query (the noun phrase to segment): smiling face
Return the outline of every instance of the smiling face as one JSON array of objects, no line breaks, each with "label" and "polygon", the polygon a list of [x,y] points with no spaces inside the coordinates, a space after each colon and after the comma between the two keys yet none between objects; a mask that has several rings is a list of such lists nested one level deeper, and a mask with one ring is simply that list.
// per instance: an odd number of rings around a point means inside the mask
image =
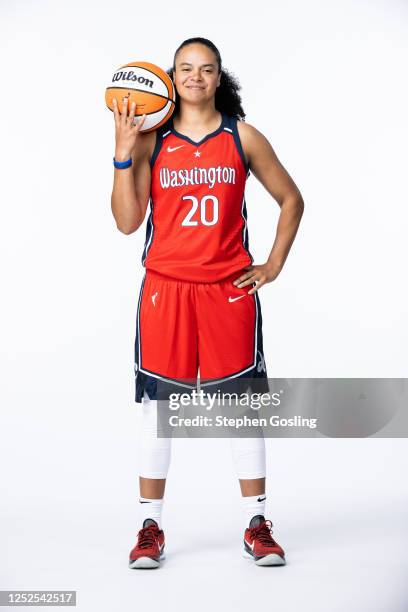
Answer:
[{"label": "smiling face", "polygon": [[198,102],[202,103],[211,100],[215,95],[216,89],[220,82],[221,75],[218,70],[218,65],[216,57],[212,50],[205,45],[198,43],[194,43],[185,46],[178,52],[175,61],[175,70],[173,70],[173,80],[180,98],[191,103]]}]

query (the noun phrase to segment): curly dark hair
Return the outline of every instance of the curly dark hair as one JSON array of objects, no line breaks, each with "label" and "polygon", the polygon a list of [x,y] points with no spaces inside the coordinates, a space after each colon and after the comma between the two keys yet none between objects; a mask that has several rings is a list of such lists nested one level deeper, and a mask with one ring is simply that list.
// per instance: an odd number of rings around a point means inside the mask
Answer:
[{"label": "curly dark hair", "polygon": [[[205,45],[213,51],[216,57],[218,66],[218,70],[221,74],[220,83],[216,90],[215,97],[215,106],[219,112],[223,112],[240,120],[244,121],[246,116],[241,103],[241,95],[238,93],[241,87],[237,78],[226,69],[222,67],[222,61],[219,51],[213,42],[205,38],[199,37],[193,37],[183,41],[175,51],[172,68],[166,70],[167,74],[172,78],[172,73],[175,68],[176,56],[180,49],[190,44],[197,43]],[[179,96],[176,90],[176,98],[174,115],[179,114],[180,104]]]}]

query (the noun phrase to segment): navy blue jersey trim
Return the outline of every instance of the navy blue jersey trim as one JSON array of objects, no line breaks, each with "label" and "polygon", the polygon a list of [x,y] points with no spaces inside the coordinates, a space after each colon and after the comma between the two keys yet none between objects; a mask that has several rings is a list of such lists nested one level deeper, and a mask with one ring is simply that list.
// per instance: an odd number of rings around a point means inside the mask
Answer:
[{"label": "navy blue jersey trim", "polygon": [[[247,176],[250,174],[249,170],[249,166],[246,161],[239,136],[237,126],[237,118],[229,115],[227,117],[225,129],[233,135],[235,145],[243,163]],[[241,215],[243,219],[242,234],[242,245],[253,263],[254,259],[249,249],[249,242],[247,220],[247,212],[245,196],[243,196],[241,211]]]},{"label": "navy blue jersey trim", "polygon": [[152,156],[150,160],[150,168],[152,169],[155,162],[160,151],[162,147],[163,141],[170,129],[171,121],[170,117],[165,123],[156,130],[156,140],[155,145]]},{"label": "navy blue jersey trim", "polygon": [[250,170],[249,165],[246,160],[241,141],[238,130],[237,123],[238,121],[236,117],[230,117],[231,121],[230,123],[232,130],[233,135],[236,146],[244,165],[248,177]]},{"label": "navy blue jersey trim", "polygon": [[157,380],[140,372],[138,372],[136,376],[135,383],[135,403],[142,403],[144,396],[145,391],[150,400],[157,400]]},{"label": "navy blue jersey trim", "polygon": [[150,212],[146,226],[146,231],[145,242],[141,260],[142,265],[144,266],[147,255],[151,247],[153,241],[154,233],[154,225],[153,221],[154,209],[154,203],[152,197],[150,197]]},{"label": "navy blue jersey trim", "polygon": [[188,137],[176,131],[174,127],[173,116],[170,118],[171,124],[171,130],[173,134],[182,139],[187,141],[195,146],[199,146],[205,142],[209,139],[223,131],[225,126],[227,122],[227,117],[225,113],[221,112],[222,117],[220,126],[214,131],[208,134],[202,139],[198,142],[194,141]]},{"label": "navy blue jersey trim", "polygon": [[253,263],[254,259],[249,249],[249,237],[247,219],[247,212],[245,196],[244,194],[243,199],[241,212],[244,222],[244,223],[242,231],[242,243],[245,250],[249,256],[251,260],[251,263]]},{"label": "navy blue jersey trim", "polygon": [[156,135],[155,146],[153,151],[152,156],[149,162],[150,163],[150,167],[152,170],[152,168],[160,150],[161,149],[162,139],[159,134],[157,129],[156,131]]}]

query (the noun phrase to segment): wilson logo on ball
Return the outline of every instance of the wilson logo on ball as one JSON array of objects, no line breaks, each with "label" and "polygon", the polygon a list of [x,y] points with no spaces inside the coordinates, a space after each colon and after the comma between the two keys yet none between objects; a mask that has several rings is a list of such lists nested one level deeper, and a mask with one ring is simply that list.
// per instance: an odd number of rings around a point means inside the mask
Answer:
[{"label": "wilson logo on ball", "polygon": [[138,76],[132,71],[127,72],[116,72],[113,77],[111,81],[116,82],[122,80],[127,81],[131,81],[141,83],[151,88],[153,87],[153,81],[149,80],[142,76]]}]

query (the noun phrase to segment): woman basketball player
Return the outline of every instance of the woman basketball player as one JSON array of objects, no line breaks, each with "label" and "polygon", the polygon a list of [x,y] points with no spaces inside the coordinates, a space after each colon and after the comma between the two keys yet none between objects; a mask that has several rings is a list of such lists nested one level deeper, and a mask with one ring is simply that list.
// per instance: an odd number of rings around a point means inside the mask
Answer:
[{"label": "woman basketball player", "polygon": [[[278,276],[288,255],[302,217],[304,204],[299,190],[279,160],[267,139],[256,129],[245,122],[237,80],[222,67],[219,51],[211,41],[196,36],[185,41],[176,50],[170,74],[177,90],[175,111],[166,123],[153,132],[140,132],[144,118],[134,123],[135,105],[129,108],[125,97],[121,114],[114,100],[116,141],[112,210],[118,229],[125,234],[133,233],[142,225],[150,199],[151,205],[142,260],[146,270],[139,294],[135,348],[136,401],[142,404],[140,492],[140,530],[129,560],[130,568],[158,567],[164,556],[164,534],[161,522],[161,512],[170,457],[171,439],[157,437],[157,383],[196,378],[199,367],[200,380],[225,383],[246,377],[258,383],[257,390],[268,389],[262,342],[262,321],[258,289]],[[259,565],[281,565],[285,563],[284,551],[272,536],[271,521],[265,519],[265,442],[263,436],[254,438],[231,438],[231,449],[241,489],[245,518],[243,553]],[[275,241],[266,263],[255,265],[249,251],[244,190],[251,171],[277,202],[281,209]]]}]

